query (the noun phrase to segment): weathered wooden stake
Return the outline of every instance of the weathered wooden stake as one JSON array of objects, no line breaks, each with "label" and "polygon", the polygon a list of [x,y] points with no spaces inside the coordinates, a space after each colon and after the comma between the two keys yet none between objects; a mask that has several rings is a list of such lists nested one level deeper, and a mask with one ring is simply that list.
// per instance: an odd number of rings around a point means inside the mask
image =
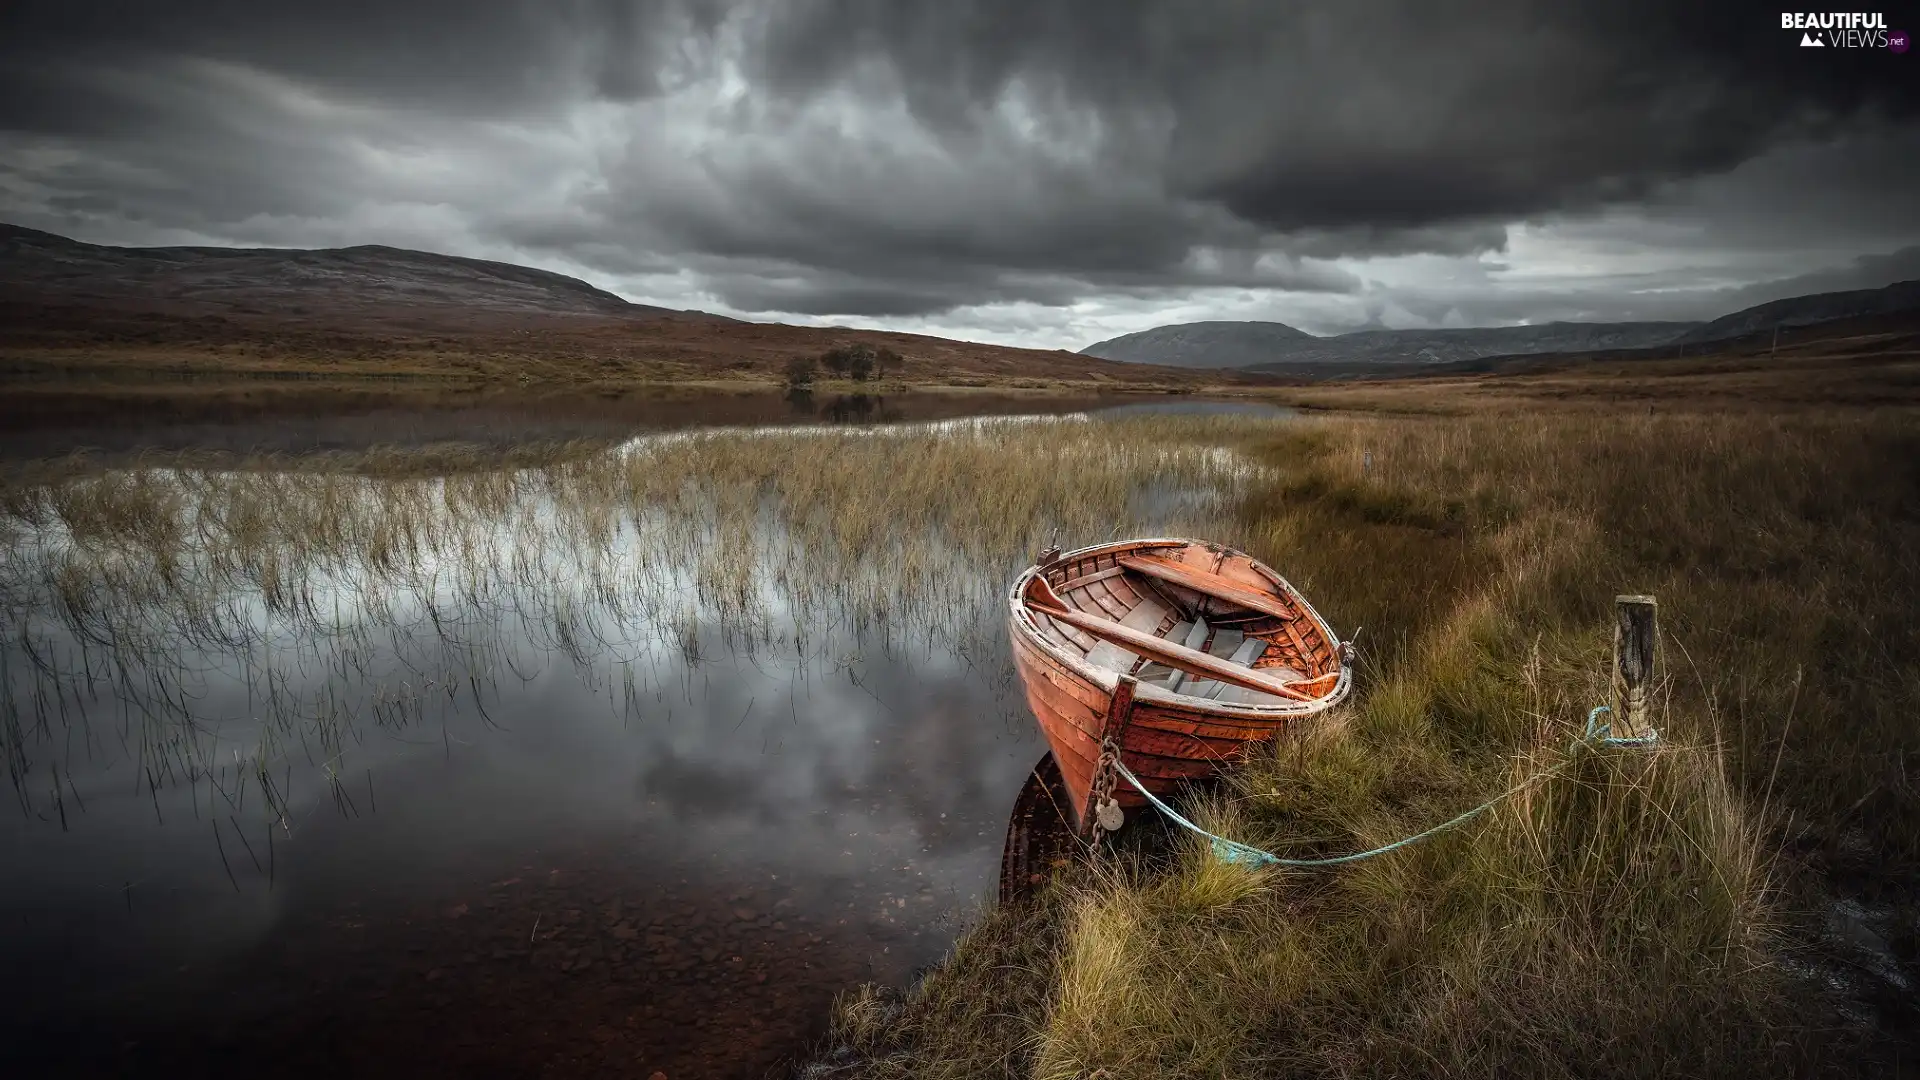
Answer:
[{"label": "weathered wooden stake", "polygon": [[1613,704],[1612,733],[1619,737],[1638,737],[1649,729],[1647,716],[1655,666],[1657,635],[1657,603],[1653,596],[1620,595],[1616,597],[1617,617],[1614,640]]}]

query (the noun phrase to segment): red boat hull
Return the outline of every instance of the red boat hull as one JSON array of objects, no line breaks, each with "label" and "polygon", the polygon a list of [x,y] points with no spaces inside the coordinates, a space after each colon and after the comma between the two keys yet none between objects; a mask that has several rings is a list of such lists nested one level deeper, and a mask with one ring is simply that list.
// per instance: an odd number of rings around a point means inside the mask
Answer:
[{"label": "red boat hull", "polygon": [[[1030,707],[1041,728],[1073,802],[1076,824],[1083,822],[1104,738],[1114,737],[1125,765],[1156,795],[1169,794],[1184,783],[1210,777],[1254,743],[1272,739],[1345,698],[1351,679],[1344,650],[1317,613],[1279,576],[1243,553],[1193,540],[1142,540],[1083,549],[1029,570],[1015,583],[1011,623],[1012,653]],[[1032,577],[1040,573],[1075,606],[1111,619],[1124,615],[1151,619],[1165,606],[1164,626],[1172,626],[1182,613],[1237,626],[1235,633],[1266,642],[1267,654],[1254,670],[1283,671],[1306,680],[1320,678],[1327,691],[1306,701],[1267,699],[1224,703],[1139,682],[1124,716],[1114,716],[1116,689],[1127,672],[1097,662],[1118,653],[1030,608],[1026,601]],[[1119,560],[1145,556],[1272,596],[1275,607],[1293,612],[1292,620],[1211,604],[1205,596],[1131,575]],[[1144,806],[1145,798],[1122,780],[1113,791],[1122,807]]]}]

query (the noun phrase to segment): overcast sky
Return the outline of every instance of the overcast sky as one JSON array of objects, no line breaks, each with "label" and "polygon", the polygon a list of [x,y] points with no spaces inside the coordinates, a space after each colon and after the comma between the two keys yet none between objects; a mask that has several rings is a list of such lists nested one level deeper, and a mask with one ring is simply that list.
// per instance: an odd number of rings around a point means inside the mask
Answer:
[{"label": "overcast sky", "polygon": [[[508,260],[576,274],[637,301],[773,320],[877,326],[1026,345],[1070,348],[1165,322],[1273,318],[1320,334],[1364,327],[1708,317],[1778,295],[1920,277],[1920,51],[1801,47],[1774,7],[1666,0],[1445,3],[1428,0],[535,0],[117,2],[8,0],[0,9],[0,219],[100,243],[319,246],[378,243]],[[1920,7],[1885,12],[1890,28],[1920,28]]]}]

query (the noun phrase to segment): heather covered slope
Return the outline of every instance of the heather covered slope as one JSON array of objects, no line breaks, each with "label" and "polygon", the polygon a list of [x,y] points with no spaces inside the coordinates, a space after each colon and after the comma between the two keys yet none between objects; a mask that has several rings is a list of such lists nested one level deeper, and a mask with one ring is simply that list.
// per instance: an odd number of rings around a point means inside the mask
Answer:
[{"label": "heather covered slope", "polygon": [[44,232],[0,224],[0,295],[11,301],[162,309],[179,314],[357,315],[437,306],[493,314],[553,314],[646,317],[668,314],[668,309],[637,305],[573,277],[511,264],[380,246],[309,250],[295,249],[192,247],[129,248],[87,244]]}]

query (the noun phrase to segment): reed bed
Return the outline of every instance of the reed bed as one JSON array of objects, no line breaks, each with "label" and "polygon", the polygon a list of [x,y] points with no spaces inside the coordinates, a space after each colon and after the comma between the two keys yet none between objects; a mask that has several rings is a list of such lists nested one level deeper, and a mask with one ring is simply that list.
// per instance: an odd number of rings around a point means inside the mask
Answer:
[{"label": "reed bed", "polygon": [[[316,461],[153,462],[106,470],[71,461],[6,488],[0,508],[0,659],[8,676],[0,704],[0,749],[23,813],[48,817],[74,754],[117,741],[147,787],[209,783],[235,808],[248,795],[275,821],[296,759],[334,779],[369,730],[428,729],[457,714],[482,715],[502,684],[558,657],[625,716],[664,700],[663,669],[696,670],[719,649],[795,669],[817,662],[832,639],[871,638],[882,648],[958,649],[1011,695],[999,609],[1005,581],[1049,536],[1087,537],[1172,527],[1201,532],[1257,475],[1220,446],[1227,428],[1209,422],[1101,424],[1078,420],[971,422],[870,429],[741,431],[655,436],[615,445],[566,445],[522,453],[491,469],[444,447],[416,459],[391,451]],[[219,681],[246,687],[247,716],[210,716],[195,704]]]}]

